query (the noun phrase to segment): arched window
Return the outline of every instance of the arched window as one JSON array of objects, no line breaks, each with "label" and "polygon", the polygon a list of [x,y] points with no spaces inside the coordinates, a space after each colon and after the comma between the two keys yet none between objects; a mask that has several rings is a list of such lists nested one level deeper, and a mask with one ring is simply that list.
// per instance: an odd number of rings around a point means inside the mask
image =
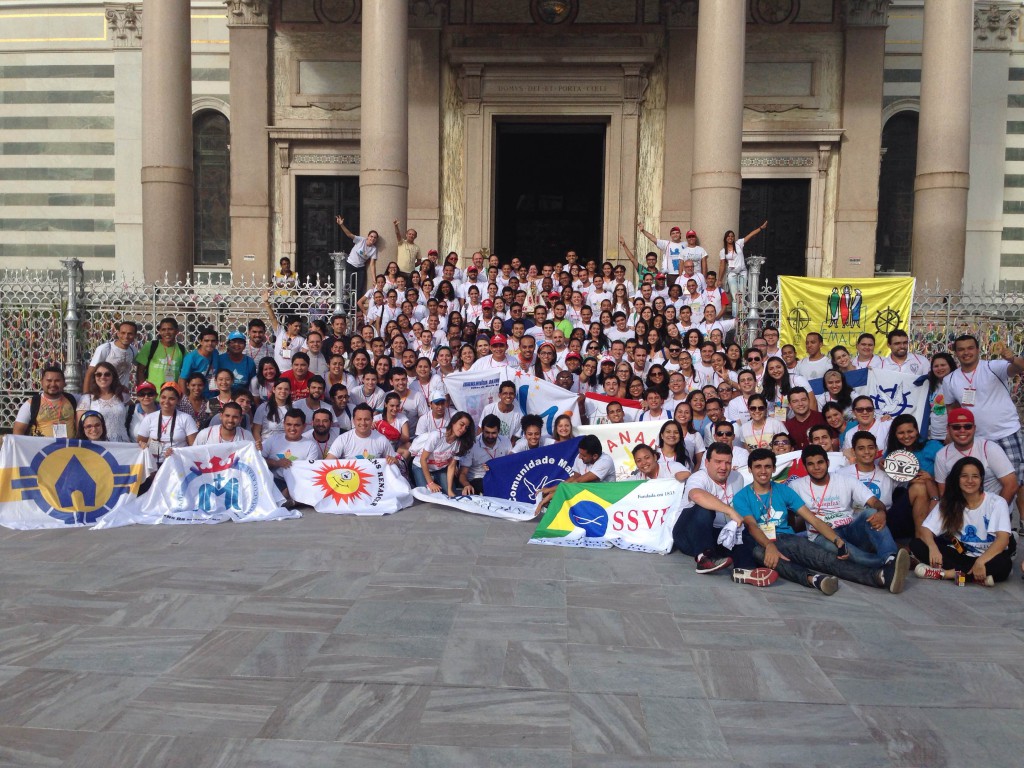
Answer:
[{"label": "arched window", "polygon": [[194,265],[199,266],[227,266],[230,262],[229,182],[230,178],[229,147],[229,121],[224,115],[215,111],[205,110],[194,115],[193,124],[194,212]]},{"label": "arched window", "polygon": [[879,179],[878,223],[876,237],[876,271],[907,273],[911,272],[911,246],[917,149],[918,115],[917,111],[902,111],[890,118],[884,126],[882,137],[883,154]]}]

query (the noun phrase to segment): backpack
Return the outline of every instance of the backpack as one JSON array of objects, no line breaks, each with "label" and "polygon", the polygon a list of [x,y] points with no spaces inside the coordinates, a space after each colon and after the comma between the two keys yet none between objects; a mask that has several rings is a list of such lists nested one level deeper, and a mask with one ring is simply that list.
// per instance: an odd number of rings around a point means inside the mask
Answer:
[{"label": "backpack", "polygon": [[[147,368],[151,362],[157,346],[160,342],[155,338],[142,347],[136,360],[137,364]],[[183,359],[187,352],[183,344],[176,342],[176,345]]]},{"label": "backpack", "polygon": [[[41,404],[42,396],[39,392],[33,394],[30,400],[30,407],[28,429],[28,435],[41,436],[37,428],[36,423]],[[71,395],[67,393],[62,393],[62,397],[72,405],[72,411],[77,411],[77,400]]]}]

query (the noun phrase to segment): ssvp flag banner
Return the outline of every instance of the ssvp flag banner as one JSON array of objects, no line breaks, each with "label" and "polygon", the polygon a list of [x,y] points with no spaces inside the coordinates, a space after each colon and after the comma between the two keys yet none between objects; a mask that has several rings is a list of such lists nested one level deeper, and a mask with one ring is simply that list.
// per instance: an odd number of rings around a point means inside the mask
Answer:
[{"label": "ssvp flag banner", "polygon": [[625,422],[632,422],[638,419],[643,409],[643,403],[637,400],[616,397],[595,393],[586,393],[584,403],[588,424],[604,424],[609,423],[607,412],[608,404],[616,402],[623,406]]},{"label": "ssvp flag banner", "polygon": [[485,406],[498,401],[499,386],[504,381],[513,381],[517,389],[517,401],[523,413],[540,415],[544,421],[544,429],[550,435],[554,434],[554,420],[563,413],[572,416],[574,425],[580,423],[577,407],[577,394],[567,391],[547,381],[508,367],[449,374],[445,379],[445,384],[455,409],[469,412],[477,425]]},{"label": "ssvp flag banner", "polygon": [[596,435],[601,441],[603,451],[611,456],[616,468],[616,481],[628,480],[636,468],[631,449],[642,442],[657,450],[659,433],[667,420],[651,421],[617,424],[606,424],[582,426],[575,429],[578,435],[591,434]]},{"label": "ssvp flag banner", "polygon": [[535,507],[540,499],[542,489],[567,479],[578,453],[580,438],[576,437],[569,440],[489,460],[488,470],[483,479],[483,489],[486,496],[529,504]]},{"label": "ssvp flag banner", "polygon": [[135,444],[7,435],[0,449],[0,525],[19,530],[94,525],[106,515],[135,499],[140,484],[149,474],[152,458]]},{"label": "ssvp flag banner", "polygon": [[393,513],[413,503],[410,486],[396,467],[381,460],[353,459],[330,459],[319,461],[295,462],[285,475],[289,491],[294,501],[312,506],[317,512],[362,515],[383,515]]},{"label": "ssvp flag banner", "polygon": [[806,334],[813,331],[822,334],[825,349],[840,345],[854,351],[859,335],[866,332],[874,334],[876,339],[876,353],[882,356],[888,355],[886,335],[897,327],[909,331],[915,284],[915,278],[811,278],[783,276],[779,278],[780,302],[780,344],[793,344],[799,350],[803,350]]},{"label": "ssvp flag banner", "polygon": [[274,484],[268,467],[251,442],[244,442],[181,448],[176,448],[160,467],[148,492],[134,501],[104,516],[93,530],[136,524],[213,524],[227,521],[242,522],[296,518],[301,517],[301,513],[281,507],[284,497]]},{"label": "ssvp flag banner", "polygon": [[609,548],[613,546],[633,551],[668,554],[673,546],[672,529],[680,513],[684,486],[673,479],[640,482],[588,483],[564,483],[559,485],[531,539],[531,543],[592,548]]}]

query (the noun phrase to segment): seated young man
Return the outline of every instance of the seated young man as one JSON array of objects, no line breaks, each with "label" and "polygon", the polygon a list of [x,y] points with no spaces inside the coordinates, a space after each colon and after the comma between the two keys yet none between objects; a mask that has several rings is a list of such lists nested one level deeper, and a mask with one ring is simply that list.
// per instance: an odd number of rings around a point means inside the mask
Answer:
[{"label": "seated young man", "polygon": [[[615,465],[610,455],[603,453],[600,439],[594,435],[585,435],[580,440],[577,459],[574,461],[570,475],[564,482],[571,483],[614,482],[616,475]],[[542,493],[542,506],[548,504],[558,485],[554,485],[544,489]]]},{"label": "seated young man", "polygon": [[460,458],[459,487],[471,486],[476,494],[483,494],[483,477],[489,470],[487,462],[492,459],[508,455],[513,450],[509,438],[501,434],[502,423],[496,414],[484,415],[481,421],[481,434],[474,440],[472,448]]},{"label": "seated young man", "polygon": [[[850,559],[847,543],[839,533],[811,511],[800,496],[787,486],[772,481],[777,458],[770,449],[754,449],[747,462],[754,481],[736,494],[733,505],[743,517],[745,528],[743,541],[733,548],[733,556],[740,567],[733,572],[733,581],[767,587],[776,580],[775,571],[786,580],[816,589],[827,595],[835,594],[839,578],[874,587],[887,589],[894,594],[902,591],[909,566],[909,555],[904,549],[892,556],[880,567],[859,564]],[[795,533],[789,521],[793,513],[803,519],[808,527],[829,543],[832,552],[820,547]]]}]

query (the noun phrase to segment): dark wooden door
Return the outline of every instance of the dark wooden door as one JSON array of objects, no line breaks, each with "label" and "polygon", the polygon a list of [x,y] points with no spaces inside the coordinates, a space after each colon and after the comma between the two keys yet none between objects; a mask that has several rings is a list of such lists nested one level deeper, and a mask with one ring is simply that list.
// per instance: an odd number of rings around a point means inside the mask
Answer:
[{"label": "dark wooden door", "polygon": [[322,281],[333,280],[334,268],[329,252],[351,249],[351,242],[344,236],[334,219],[339,213],[345,218],[346,228],[355,233],[359,234],[359,178],[352,176],[344,177],[300,176],[297,180],[297,248],[295,270],[303,279],[314,279],[318,273]]},{"label": "dark wooden door", "polygon": [[[759,255],[766,257],[761,279],[774,285],[779,275],[806,276],[806,268],[810,181],[787,179],[746,179],[742,182],[740,224],[736,237],[743,237],[767,219],[769,223],[767,231],[761,233],[744,248],[746,256]],[[716,244],[716,250],[722,247]]]}]

